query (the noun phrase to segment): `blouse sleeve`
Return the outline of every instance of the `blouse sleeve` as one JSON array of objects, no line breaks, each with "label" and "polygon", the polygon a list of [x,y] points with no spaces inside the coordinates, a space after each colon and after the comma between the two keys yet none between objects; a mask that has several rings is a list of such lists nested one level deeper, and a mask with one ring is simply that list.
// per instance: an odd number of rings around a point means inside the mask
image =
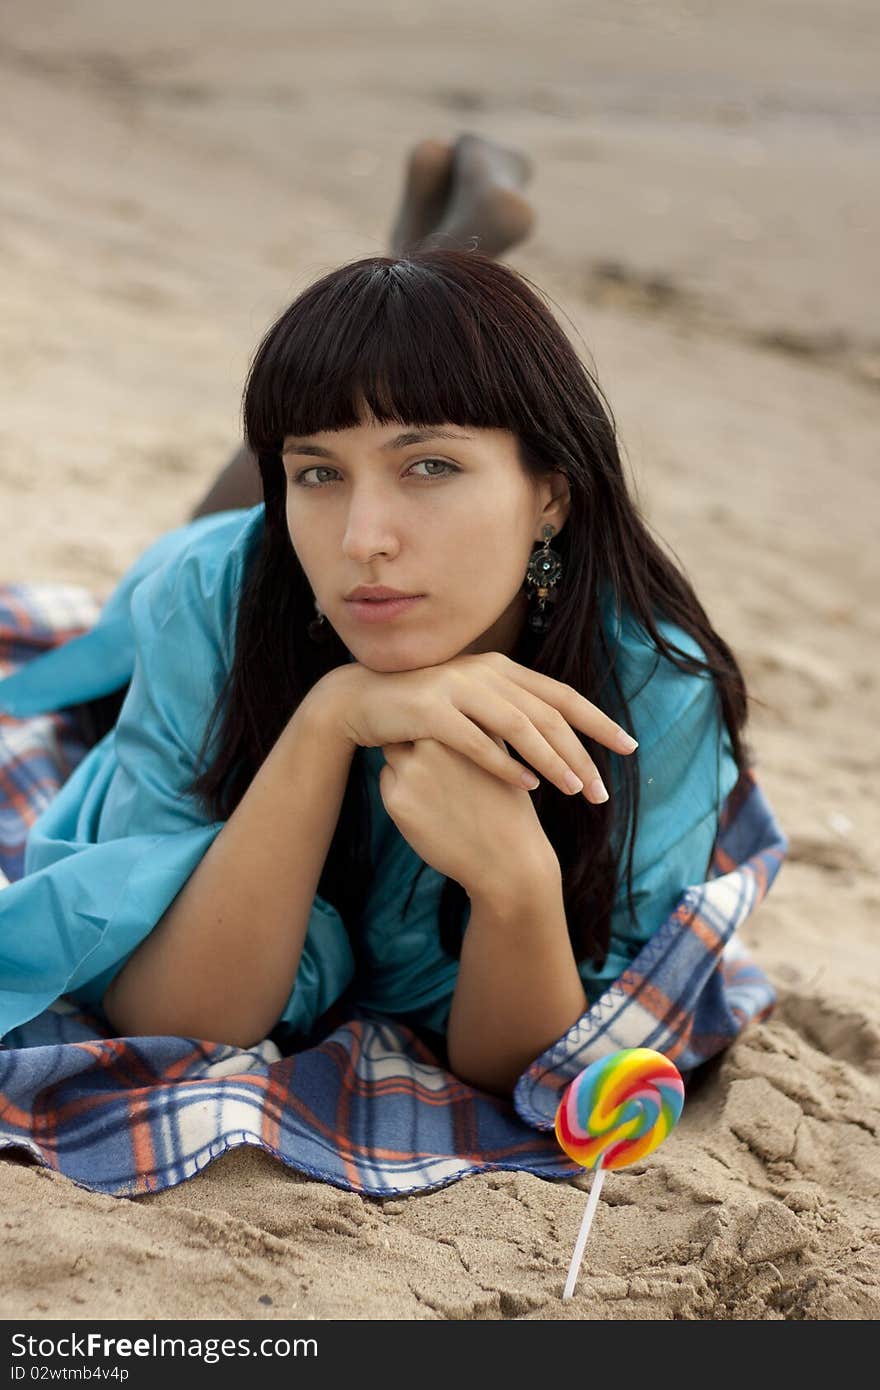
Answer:
[{"label": "blouse sleeve", "polygon": [[[728,731],[723,719],[717,688],[711,677],[685,673],[655,652],[651,673],[630,700],[632,733],[640,742],[635,754],[640,800],[632,869],[634,926],[630,918],[626,890],[626,858],[632,838],[630,825],[619,863],[619,880],[612,915],[609,953],[601,968],[585,961],[578,966],[590,1004],[616,979],[673,911],[686,887],[706,880],[719,822],[720,808],[740,776]],[[670,625],[666,635],[691,654],[704,658],[701,648],[682,630]],[[620,779],[615,761],[611,792],[619,795]]]},{"label": "blouse sleeve", "polygon": [[[0,894],[0,1027],[4,1033],[40,1012],[63,993],[89,1007],[96,1008],[113,978],[161,918],[222,828],[223,822],[210,819],[188,788],[195,775],[201,739],[231,657],[236,575],[230,564],[210,564],[197,546],[143,578],[130,598],[134,661],[131,683],[115,728],[89,753],[31,828],[26,848],[25,876]],[[345,989],[355,969],[347,934],[337,910],[316,896],[294,987],[278,1022],[294,1033],[306,1032]]]}]

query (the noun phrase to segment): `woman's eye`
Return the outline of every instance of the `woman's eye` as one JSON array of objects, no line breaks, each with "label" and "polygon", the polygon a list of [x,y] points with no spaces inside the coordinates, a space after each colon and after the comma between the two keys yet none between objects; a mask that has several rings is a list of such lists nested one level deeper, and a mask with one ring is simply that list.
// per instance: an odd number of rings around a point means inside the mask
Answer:
[{"label": "woman's eye", "polygon": [[[454,472],[460,471],[457,466],[440,459],[429,459],[425,460],[421,460],[416,464],[411,467],[421,466],[423,464],[439,464],[441,468]],[[432,473],[424,476],[435,477],[445,476],[439,473]]]},{"label": "woman's eye", "polygon": [[[314,465],[297,473],[293,479],[296,484],[306,487],[321,487],[326,485],[326,481],[304,482],[306,475],[313,472],[318,473],[331,473],[335,471],[328,466]],[[433,464],[439,464],[440,468],[452,473],[460,471],[457,465],[452,464],[444,460],[436,459],[424,459],[410,465],[406,472],[410,472],[413,468]],[[424,478],[445,477],[448,473],[432,472],[426,474],[416,475]]]},{"label": "woman's eye", "polygon": [[308,487],[322,486],[324,483],[305,483],[304,480],[307,474],[313,472],[332,472],[333,470],[325,466],[312,466],[297,473],[294,478],[294,483]]}]

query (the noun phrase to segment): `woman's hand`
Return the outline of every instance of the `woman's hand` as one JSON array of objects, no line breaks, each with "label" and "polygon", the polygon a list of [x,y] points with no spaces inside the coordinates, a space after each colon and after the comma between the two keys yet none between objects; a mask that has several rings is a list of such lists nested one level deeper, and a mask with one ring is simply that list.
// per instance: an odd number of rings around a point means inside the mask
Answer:
[{"label": "woman's hand", "polygon": [[417,742],[382,745],[387,764],[380,771],[379,786],[385,809],[415,853],[434,869],[460,883],[469,896],[503,900],[544,873],[559,873],[558,859],[544,833],[528,791],[510,785],[475,764],[473,760],[428,737]]},{"label": "woman's hand", "polygon": [[[584,795],[597,802],[608,799],[591,788],[600,774],[573,730],[577,729],[620,754],[634,750],[618,740],[628,738],[620,726],[570,686],[538,673],[497,652],[461,655],[435,666],[401,672],[377,673],[355,662],[333,669],[313,687],[306,699],[320,701],[343,737],[356,746],[375,747],[433,739],[514,789],[522,790],[526,768],[507,753],[502,741],[514,746],[533,769],[568,794],[582,789],[566,784],[565,777],[572,773],[584,784]],[[533,789],[537,784],[533,776],[527,784]]]}]

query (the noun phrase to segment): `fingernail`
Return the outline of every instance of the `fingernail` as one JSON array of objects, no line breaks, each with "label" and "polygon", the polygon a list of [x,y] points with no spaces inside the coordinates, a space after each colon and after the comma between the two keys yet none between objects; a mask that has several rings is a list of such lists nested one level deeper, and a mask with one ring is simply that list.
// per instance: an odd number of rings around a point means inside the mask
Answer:
[{"label": "fingernail", "polygon": [[622,752],[630,752],[635,750],[638,746],[638,742],[627,733],[621,731],[617,737],[615,747]]},{"label": "fingernail", "polygon": [[609,799],[609,794],[600,778],[596,778],[590,785],[588,791],[588,795],[591,800],[597,802],[603,802]]},{"label": "fingernail", "polygon": [[524,772],[521,776],[522,785],[529,790],[533,790],[537,788],[539,784],[539,780],[533,773]]},{"label": "fingernail", "polygon": [[583,781],[579,778],[573,772],[569,771],[564,775],[563,780],[565,786],[572,792],[580,792],[583,788]]}]

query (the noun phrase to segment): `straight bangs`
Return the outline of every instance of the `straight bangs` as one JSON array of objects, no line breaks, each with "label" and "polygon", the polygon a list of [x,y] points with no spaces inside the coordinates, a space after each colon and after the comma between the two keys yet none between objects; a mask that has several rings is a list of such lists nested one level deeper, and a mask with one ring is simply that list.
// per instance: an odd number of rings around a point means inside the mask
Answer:
[{"label": "straight bangs", "polygon": [[[546,431],[555,411],[551,393],[536,371],[536,358],[547,360],[547,329],[528,292],[520,297],[512,275],[487,258],[447,252],[421,254],[417,262],[378,257],[354,263],[308,287],[269,330],[254,359],[244,393],[244,430],[249,445],[258,457],[280,454],[285,435],[303,436],[353,427],[365,420],[365,406],[377,422],[425,427],[449,422],[461,426],[510,429],[524,437]],[[451,258],[457,261],[454,278],[444,271]],[[523,335],[524,317],[532,332]]]}]

